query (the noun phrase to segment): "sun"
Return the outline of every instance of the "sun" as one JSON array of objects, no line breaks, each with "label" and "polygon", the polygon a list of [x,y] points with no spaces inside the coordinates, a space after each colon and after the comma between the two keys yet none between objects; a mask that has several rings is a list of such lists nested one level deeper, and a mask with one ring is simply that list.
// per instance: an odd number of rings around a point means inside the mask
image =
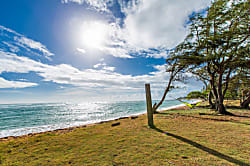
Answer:
[{"label": "sun", "polygon": [[94,21],[92,22],[87,22],[83,23],[80,34],[79,35],[81,42],[81,43],[84,47],[91,48],[100,48],[104,45],[106,40],[107,40],[108,29],[106,24],[99,22]]}]

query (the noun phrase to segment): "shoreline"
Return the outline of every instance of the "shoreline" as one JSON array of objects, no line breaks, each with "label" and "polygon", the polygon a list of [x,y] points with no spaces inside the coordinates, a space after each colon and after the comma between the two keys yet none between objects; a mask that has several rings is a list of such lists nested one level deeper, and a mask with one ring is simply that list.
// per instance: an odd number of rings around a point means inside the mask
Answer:
[{"label": "shoreline", "polygon": [[171,110],[159,113],[154,115],[154,120],[155,128],[148,127],[147,122],[147,115],[142,115],[125,119],[103,123],[98,125],[94,124],[85,127],[80,126],[76,129],[72,128],[57,131],[47,132],[44,134],[35,134],[15,139],[0,142],[1,165],[101,165],[183,165],[183,163],[190,165],[229,165],[245,165],[250,164],[249,159],[248,151],[244,150],[248,145],[249,136],[250,112],[246,109],[241,109],[233,108],[229,110],[239,116],[217,116],[213,111],[208,108],[203,107],[208,104],[204,102],[201,106],[194,109],[182,110],[178,106],[177,110]]},{"label": "shoreline", "polygon": [[[73,131],[75,129],[84,128],[97,125],[100,124],[111,122],[113,122],[124,119],[131,119],[131,120],[139,117],[140,116],[144,116],[148,113],[141,113],[137,114],[133,114],[128,116],[125,116],[113,119],[107,120],[103,120],[99,122],[86,124],[82,125],[72,126],[73,127],[59,128],[54,130],[50,130],[39,132],[30,133],[22,135],[12,136],[1,137],[0,140],[0,142],[4,141],[8,141],[16,139],[30,137],[39,135],[49,133],[57,133],[61,134]],[[164,108],[163,108],[158,112],[162,112],[170,110],[185,110],[190,108],[183,104],[179,104],[179,105],[172,106]],[[200,101],[195,101],[198,102]]]}]

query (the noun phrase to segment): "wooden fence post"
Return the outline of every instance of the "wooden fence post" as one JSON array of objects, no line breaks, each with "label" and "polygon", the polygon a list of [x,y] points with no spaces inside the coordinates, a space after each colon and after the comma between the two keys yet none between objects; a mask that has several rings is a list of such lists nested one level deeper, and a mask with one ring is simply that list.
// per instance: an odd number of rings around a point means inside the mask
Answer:
[{"label": "wooden fence post", "polygon": [[150,84],[145,84],[146,97],[147,109],[148,125],[148,126],[152,128],[154,127],[153,121],[153,117],[152,102],[151,97]]}]

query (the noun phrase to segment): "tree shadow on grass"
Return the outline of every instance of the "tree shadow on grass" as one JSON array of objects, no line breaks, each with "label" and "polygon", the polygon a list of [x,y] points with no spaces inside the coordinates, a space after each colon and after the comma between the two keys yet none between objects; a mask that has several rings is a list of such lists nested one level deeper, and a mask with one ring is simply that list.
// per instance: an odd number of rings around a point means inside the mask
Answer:
[{"label": "tree shadow on grass", "polygon": [[250,165],[239,160],[238,160],[226,155],[219,152],[210,148],[204,146],[200,144],[188,139],[171,133],[167,132],[164,131],[156,127],[151,128],[155,130],[158,132],[163,133],[167,135],[175,138],[182,141],[195,147],[215,156],[228,161],[229,162],[242,166],[250,166]]},{"label": "tree shadow on grass", "polygon": [[[250,118],[250,114],[247,113],[247,115],[243,115],[233,114],[232,117],[239,117],[246,118]],[[199,113],[199,115],[205,115],[218,116],[226,116],[228,115],[216,114],[203,113]]]},{"label": "tree shadow on grass", "polygon": [[250,125],[249,123],[242,122],[234,120],[220,119],[212,118],[202,117],[192,116],[188,115],[188,116],[183,115],[181,116],[196,118],[196,119],[209,120],[223,122],[228,122],[242,124],[246,125]]},{"label": "tree shadow on grass", "polygon": [[[199,119],[204,120],[209,120],[223,122],[228,122],[242,124],[246,125],[250,125],[249,123],[237,121],[235,120],[219,119],[207,117],[194,116],[190,115],[176,114],[177,116],[188,117]],[[215,116],[219,116],[217,115],[203,113],[199,115],[206,115]],[[250,118],[249,116],[235,116],[237,117]],[[171,114],[170,114],[162,112],[163,113],[159,113],[159,114],[168,115],[173,115]]]},{"label": "tree shadow on grass", "polygon": [[[231,109],[235,109],[240,110],[243,109],[239,106],[229,105],[225,105],[226,108]],[[211,106],[210,105],[206,105],[204,106],[198,106],[195,108],[202,108],[211,109]]]},{"label": "tree shadow on grass", "polygon": [[[193,114],[200,113],[198,114],[203,115],[218,116],[228,116],[237,117],[246,118],[250,118],[250,117],[249,113],[248,115],[239,115],[231,113],[233,114],[231,115],[225,115],[219,114],[209,113],[205,113],[193,112],[195,113],[190,113],[188,114]],[[163,112],[159,112],[159,114],[170,114],[171,115],[175,113]],[[174,114],[181,115],[180,113],[176,113]]]}]

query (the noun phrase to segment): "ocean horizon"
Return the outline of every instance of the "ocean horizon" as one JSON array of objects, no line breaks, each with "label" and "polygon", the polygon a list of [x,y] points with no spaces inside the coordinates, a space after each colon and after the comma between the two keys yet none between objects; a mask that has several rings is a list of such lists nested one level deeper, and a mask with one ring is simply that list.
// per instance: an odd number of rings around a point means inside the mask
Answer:
[{"label": "ocean horizon", "polygon": [[[121,102],[95,102],[73,103],[40,103],[18,104],[0,104],[0,138],[11,136],[19,136],[28,134],[32,133],[36,133],[55,130],[65,128],[78,126],[90,124],[117,119],[117,118],[138,115],[146,113],[146,105],[145,101],[125,101]],[[163,104],[158,110],[164,110],[169,108],[176,107],[183,105],[182,103],[176,100],[166,100]]]}]

